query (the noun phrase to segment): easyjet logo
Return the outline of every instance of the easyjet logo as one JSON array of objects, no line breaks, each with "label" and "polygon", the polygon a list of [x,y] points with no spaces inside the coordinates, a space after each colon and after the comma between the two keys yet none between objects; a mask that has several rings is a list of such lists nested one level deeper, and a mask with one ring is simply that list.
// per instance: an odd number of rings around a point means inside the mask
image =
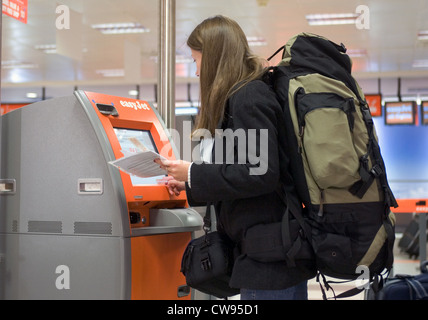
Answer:
[{"label": "easyjet logo", "polygon": [[138,111],[139,110],[145,110],[149,111],[150,109],[150,107],[145,103],[141,103],[138,101],[134,102],[126,101],[120,101],[120,104],[124,107],[128,108],[132,108]]}]

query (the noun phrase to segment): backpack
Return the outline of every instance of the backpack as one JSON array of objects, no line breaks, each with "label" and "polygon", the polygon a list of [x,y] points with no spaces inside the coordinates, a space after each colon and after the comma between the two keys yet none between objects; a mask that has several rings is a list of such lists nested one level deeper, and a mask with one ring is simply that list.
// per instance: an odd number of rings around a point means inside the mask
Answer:
[{"label": "backpack", "polygon": [[[305,219],[310,228],[310,240],[315,256],[319,282],[322,277],[327,289],[331,288],[326,280],[325,276],[349,280],[357,280],[362,274],[362,267],[367,267],[370,282],[378,281],[384,271],[389,272],[393,263],[393,249],[395,238],[395,218],[389,208],[398,206],[387,180],[387,176],[370,110],[361,89],[351,74],[352,63],[344,45],[338,45],[323,37],[307,33],[301,33],[288,41],[286,45],[278,50],[269,60],[283,50],[283,59],[277,66],[269,68],[263,79],[272,87],[283,109],[286,134],[286,149],[296,190],[305,210]],[[347,296],[359,293],[353,290]]]}]

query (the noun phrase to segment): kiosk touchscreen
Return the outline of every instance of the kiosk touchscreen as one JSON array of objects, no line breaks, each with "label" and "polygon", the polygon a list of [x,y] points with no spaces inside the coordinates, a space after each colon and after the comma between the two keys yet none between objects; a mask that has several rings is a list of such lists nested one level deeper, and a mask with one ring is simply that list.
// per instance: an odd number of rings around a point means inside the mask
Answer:
[{"label": "kiosk touchscreen", "polygon": [[[139,150],[132,141],[137,141],[143,145],[147,149],[156,153],[159,153],[155,144],[152,136],[149,130],[139,130],[118,128],[114,128],[115,133],[118,139],[122,151],[131,154],[135,154],[139,152]],[[131,175],[131,182],[133,186],[144,185],[156,185],[161,182],[165,175],[152,176],[148,177],[140,177],[135,175]]]},{"label": "kiosk touchscreen", "polygon": [[200,214],[188,207],[185,195],[170,196],[164,182],[165,173],[139,177],[118,169],[112,162],[146,150],[155,152],[168,159],[178,159],[177,151],[157,111],[148,102],[76,90],[73,96],[38,102],[0,116],[0,213],[0,299],[121,299],[170,300],[191,299],[191,293],[180,270],[182,255],[188,243],[203,224]]}]

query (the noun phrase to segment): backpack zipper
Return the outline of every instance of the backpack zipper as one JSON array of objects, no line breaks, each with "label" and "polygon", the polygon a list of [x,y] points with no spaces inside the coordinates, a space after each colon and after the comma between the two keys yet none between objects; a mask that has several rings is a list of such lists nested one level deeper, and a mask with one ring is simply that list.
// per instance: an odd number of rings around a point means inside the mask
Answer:
[{"label": "backpack zipper", "polygon": [[303,126],[302,124],[299,131],[299,135],[298,133],[300,139],[298,139],[298,151],[301,155],[303,152],[303,139],[305,128],[304,124]]},{"label": "backpack zipper", "polygon": [[324,190],[321,190],[320,195],[320,205],[319,210],[317,215],[319,216],[317,217],[323,217],[324,213],[324,205],[325,199],[324,194]]}]

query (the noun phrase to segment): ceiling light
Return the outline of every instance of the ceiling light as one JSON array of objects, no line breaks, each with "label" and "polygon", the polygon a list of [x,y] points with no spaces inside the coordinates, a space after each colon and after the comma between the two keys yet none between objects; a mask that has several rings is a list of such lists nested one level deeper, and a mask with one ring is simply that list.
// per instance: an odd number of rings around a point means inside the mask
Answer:
[{"label": "ceiling light", "polygon": [[347,52],[348,55],[353,58],[362,58],[367,56],[367,50],[365,49],[348,49]]},{"label": "ceiling light", "polygon": [[428,60],[415,60],[413,64],[413,68],[428,68]]},{"label": "ceiling light", "polygon": [[178,101],[175,103],[175,107],[177,108],[192,107],[193,107],[192,102],[190,101]]},{"label": "ceiling light", "polygon": [[2,61],[1,64],[2,69],[34,69],[40,67],[36,64],[22,61],[14,60],[8,60],[6,61]]},{"label": "ceiling light", "polygon": [[96,73],[101,75],[105,77],[123,77],[125,76],[125,72],[124,69],[103,69],[101,70],[96,70]]},{"label": "ceiling light", "polygon": [[418,40],[422,41],[427,40],[428,40],[428,30],[422,30],[424,31],[419,31],[418,34]]},{"label": "ceiling light", "polygon": [[199,113],[199,109],[196,107],[179,107],[175,109],[175,115],[197,115]]},{"label": "ceiling light", "polygon": [[[194,62],[193,58],[189,56],[185,55],[177,55],[176,58],[176,63],[179,64],[190,64]],[[157,62],[157,59],[156,60]]]},{"label": "ceiling light", "polygon": [[342,13],[340,14],[316,14],[306,15],[306,18],[310,26],[333,25],[355,24],[357,19],[360,15],[361,14],[355,13]]},{"label": "ceiling light", "polygon": [[47,54],[56,54],[57,52],[57,48],[55,44],[48,44],[44,45],[36,45],[34,48],[37,50],[42,51]]},{"label": "ceiling light", "polygon": [[[189,64],[194,63],[194,61],[192,57],[187,55],[182,55],[180,54],[176,56],[176,64]],[[150,56],[150,60],[155,61],[153,62],[158,63],[159,56]]]},{"label": "ceiling light", "polygon": [[130,22],[126,23],[116,23],[100,24],[96,24],[91,26],[93,29],[98,30],[102,33],[105,34],[128,34],[145,33],[150,32],[150,29],[146,28],[139,23],[135,23]]},{"label": "ceiling light", "polygon": [[131,96],[138,96],[139,92],[138,90],[131,90],[127,93]]},{"label": "ceiling light", "polygon": [[30,99],[36,99],[38,96],[38,94],[33,92],[30,92],[26,94],[26,97]]},{"label": "ceiling light", "polygon": [[249,46],[253,47],[260,46],[267,46],[267,40],[261,37],[247,37],[247,39]]}]

